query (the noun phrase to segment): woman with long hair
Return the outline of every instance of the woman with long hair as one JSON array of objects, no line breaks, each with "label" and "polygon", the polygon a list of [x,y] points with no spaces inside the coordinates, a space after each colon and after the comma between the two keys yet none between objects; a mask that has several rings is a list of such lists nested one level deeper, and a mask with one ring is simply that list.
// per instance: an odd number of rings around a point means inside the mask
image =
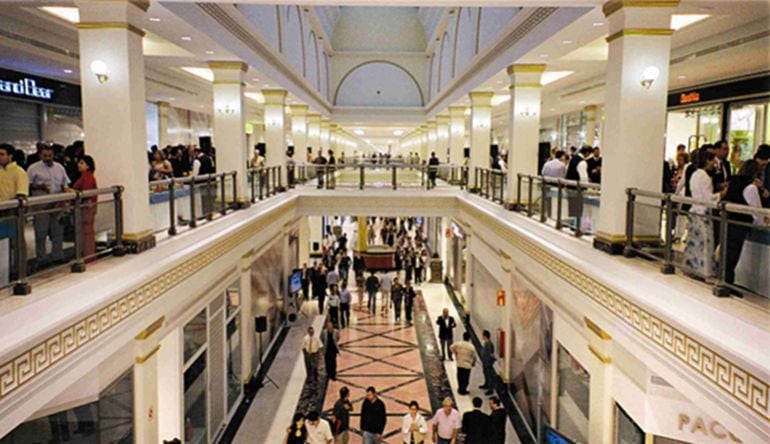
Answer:
[{"label": "woman with long hair", "polygon": [[[705,278],[712,277],[715,269],[715,262],[714,257],[715,245],[711,210],[703,205],[694,204],[690,207],[688,216],[689,224],[689,229],[686,247],[684,252],[685,264],[690,275],[697,278]],[[708,172],[714,169],[716,162],[715,154],[711,150],[701,149],[697,155],[695,165],[696,170],[689,179],[689,186],[693,200],[717,202],[724,193],[714,193],[712,180]]]},{"label": "woman with long hair", "polygon": [[[83,257],[88,261],[92,259],[96,252],[95,239],[95,218],[97,210],[98,200],[97,195],[84,200],[81,210],[81,227],[83,247]],[[84,191],[98,188],[94,174],[95,170],[95,163],[93,159],[90,155],[84,155],[77,161],[77,166],[80,176],[77,181],[73,184],[72,188],[77,191]]]},{"label": "woman with long hair", "polygon": [[287,430],[287,435],[284,444],[305,444],[307,440],[307,430],[305,426],[305,416],[301,413],[296,413],[293,418],[291,426]]}]

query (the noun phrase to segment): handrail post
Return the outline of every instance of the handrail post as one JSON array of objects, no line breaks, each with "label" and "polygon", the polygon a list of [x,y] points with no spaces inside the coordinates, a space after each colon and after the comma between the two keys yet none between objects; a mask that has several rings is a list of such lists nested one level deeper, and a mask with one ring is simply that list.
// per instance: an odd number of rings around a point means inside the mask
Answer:
[{"label": "handrail post", "polygon": [[175,182],[173,178],[172,178],[169,184],[169,190],[168,188],[169,196],[169,227],[167,233],[172,236],[177,234],[176,226],[175,193]]},{"label": "handrail post", "polygon": [[421,164],[419,168],[420,173],[421,183],[420,185],[421,189],[425,187],[425,181],[426,183],[425,176],[426,173],[424,164]]},{"label": "handrail post", "polygon": [[365,179],[365,175],[364,166],[362,163],[359,168],[359,189],[362,190],[364,189]]},{"label": "handrail post", "polygon": [[633,248],[634,224],[635,204],[636,197],[634,193],[635,188],[629,188],[627,191],[626,222],[626,236],[625,245],[623,253],[624,257],[631,257],[634,255]]},{"label": "handrail post", "polygon": [[258,197],[260,201],[264,199],[264,185],[265,181],[264,170],[263,168],[260,168],[257,172],[259,184],[258,190],[258,192],[259,190]]},{"label": "handrail post", "polygon": [[661,273],[666,274],[673,274],[675,270],[672,262],[673,244],[673,204],[670,193],[666,193],[664,203],[666,221],[665,224],[665,234],[664,239],[665,243],[664,248],[664,263],[661,267]]},{"label": "handrail post", "polygon": [[115,236],[116,244],[113,250],[113,256],[123,256],[125,253],[125,247],[123,243],[123,207],[122,198],[123,186],[117,186],[113,194],[115,225]]},{"label": "handrail post", "polygon": [[[211,184],[212,174],[207,174],[206,180],[206,184],[205,193],[202,193],[202,198],[211,199]],[[205,216],[207,220],[212,220],[213,216],[212,207],[213,205],[208,204],[207,213]],[[215,187],[214,196],[216,196],[216,185]]]},{"label": "handrail post", "polygon": [[[279,190],[283,190],[284,188],[282,180],[282,176],[281,172],[282,170],[282,166],[277,164],[276,169],[276,174],[277,178],[278,186],[276,189],[276,194]],[[287,175],[287,179],[288,181],[288,177]]]},{"label": "handrail post", "polygon": [[226,194],[226,180],[227,174],[222,172],[220,178],[221,182],[220,186],[221,196],[220,214],[225,215],[227,211]]},{"label": "handrail post", "polygon": [[74,237],[75,243],[74,247],[75,257],[75,261],[71,266],[71,272],[75,272],[77,273],[84,272],[86,268],[84,258],[83,260],[84,248],[84,242],[82,206],[82,198],[80,190],[76,192],[73,209],[74,213],[73,215],[74,231],[75,229]]},{"label": "handrail post", "polygon": [[575,233],[575,237],[581,237],[583,233],[582,232],[581,228],[583,213],[583,189],[579,180],[576,188],[576,200],[577,198],[576,207]]},{"label": "handrail post", "polygon": [[545,223],[547,219],[546,214],[546,202],[550,202],[550,199],[546,200],[547,188],[547,183],[544,176],[540,176],[541,184],[541,198],[540,215],[540,219],[541,223]]},{"label": "handrail post", "polygon": [[521,193],[522,179],[522,175],[521,173],[517,173],[517,191],[516,202],[516,206],[520,208],[521,204]]},{"label": "handrail post", "polygon": [[470,191],[477,193],[479,192],[479,172],[478,167],[474,167],[474,186],[472,190]]},{"label": "handrail post", "polygon": [[720,233],[720,248],[719,269],[718,280],[712,291],[712,295],[719,297],[726,297],[730,295],[730,290],[726,282],[726,267],[728,248],[727,249],[728,233],[728,225],[729,221],[728,214],[726,207],[727,202],[723,201],[719,203],[719,211],[720,225],[719,229]]},{"label": "handrail post", "polygon": [[190,225],[189,223],[190,228],[196,228],[197,226],[196,205],[195,201],[196,195],[195,177],[193,176],[190,181]]},{"label": "handrail post", "polygon": [[391,165],[392,173],[392,184],[393,190],[397,190],[397,169],[395,164],[393,164]]},{"label": "handrail post", "polygon": [[237,182],[237,171],[233,171],[232,173],[233,187],[232,194],[233,202],[232,204],[234,209],[240,208],[239,207],[238,199]]},{"label": "handrail post", "polygon": [[247,173],[249,176],[251,180],[250,181],[250,193],[251,197],[250,199],[251,203],[255,203],[256,201],[255,174],[255,170],[254,170],[249,169]]},{"label": "handrail post", "polygon": [[31,291],[31,287],[27,279],[27,258],[25,228],[25,223],[27,208],[27,202],[25,197],[18,197],[18,203],[16,219],[16,234],[17,244],[16,248],[17,274],[17,281],[14,285],[13,290],[13,295],[28,295]]},{"label": "handrail post", "polygon": [[532,175],[528,175],[528,196],[527,217],[531,217],[533,213],[533,177]]},{"label": "handrail post", "polygon": [[563,183],[561,179],[557,179],[557,206],[556,225],[556,229],[561,231],[562,225],[562,213],[563,187]]}]

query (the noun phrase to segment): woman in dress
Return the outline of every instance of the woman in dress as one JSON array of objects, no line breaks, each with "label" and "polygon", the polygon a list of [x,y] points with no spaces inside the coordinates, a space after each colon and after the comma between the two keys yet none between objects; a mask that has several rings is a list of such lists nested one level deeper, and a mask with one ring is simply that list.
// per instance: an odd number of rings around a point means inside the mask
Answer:
[{"label": "woman in dress", "polygon": [[[684,253],[686,267],[692,277],[701,278],[711,277],[715,269],[714,250],[715,252],[713,225],[710,209],[702,205],[693,204],[690,208],[688,216],[689,228],[687,242]],[[713,182],[708,172],[714,169],[716,165],[715,153],[706,149],[701,149],[697,155],[695,165],[696,170],[690,178],[689,182],[692,198],[696,200],[716,202],[724,195],[724,191],[720,193],[713,192]]]},{"label": "woman in dress", "polygon": [[[83,246],[83,256],[87,260],[92,259],[96,252],[95,241],[95,218],[98,202],[98,198],[94,196],[84,200],[81,212],[81,226]],[[92,157],[88,155],[85,155],[78,160],[77,166],[80,176],[76,182],[72,186],[73,190],[81,191],[96,189],[97,185],[94,174],[95,168],[95,163]]]},{"label": "woman in dress", "polygon": [[296,413],[293,418],[292,425],[288,428],[286,437],[285,444],[305,444],[307,440],[307,430],[304,423],[305,421],[304,415],[300,413]]}]

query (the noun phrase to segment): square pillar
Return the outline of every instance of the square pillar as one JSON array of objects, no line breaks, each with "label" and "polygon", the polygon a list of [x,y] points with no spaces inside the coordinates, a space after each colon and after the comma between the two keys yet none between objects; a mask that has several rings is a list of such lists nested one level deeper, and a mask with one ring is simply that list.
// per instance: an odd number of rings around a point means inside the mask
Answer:
[{"label": "square pillar", "polygon": [[[218,173],[236,171],[236,181],[237,199],[240,205],[246,206],[248,185],[247,168],[249,157],[246,141],[246,128],[243,102],[244,98],[243,94],[244,90],[243,76],[248,68],[246,64],[241,62],[221,61],[213,61],[208,64],[214,75],[213,88],[213,145],[216,149],[216,169]],[[228,200],[232,201],[232,188],[227,187]]]},{"label": "square pillar", "polygon": [[97,167],[96,176],[100,187],[119,185],[123,187],[123,221],[124,239],[130,251],[139,252],[154,246],[154,241],[147,183],[147,156],[145,74],[142,40],[144,33],[141,29],[146,14],[147,4],[125,0],[110,2],[84,0],[76,2],[79,9],[80,21],[77,26],[80,56],[81,90],[86,152],[94,157]]},{"label": "square pillar", "polygon": [[169,145],[168,122],[171,105],[167,102],[157,102],[158,110],[158,145],[161,149]]},{"label": "square pillar", "polygon": [[317,151],[321,144],[321,114],[308,114],[307,117],[308,132],[307,133],[307,142],[305,147],[303,147],[303,153],[306,153],[307,146],[313,148],[314,153]]},{"label": "square pillar", "polygon": [[522,204],[516,201],[518,189],[517,174],[538,174],[538,166],[541,90],[541,78],[546,66],[541,64],[516,64],[508,67],[507,71],[510,78],[510,97],[508,121],[509,138],[508,165],[509,178],[508,183],[508,205],[511,209],[514,204]]},{"label": "square pillar", "polygon": [[290,107],[292,118],[292,135],[295,152],[294,158],[298,160],[304,158],[303,155],[305,154],[308,143],[308,105],[293,105]]},{"label": "square pillar", "polygon": [[489,168],[491,165],[490,153],[491,133],[491,115],[492,111],[491,100],[494,94],[493,92],[470,92],[471,108],[471,123],[470,136],[471,140],[470,159],[469,165],[471,170],[470,175],[473,176],[476,167],[483,168]]},{"label": "square pillar", "polygon": [[262,91],[265,101],[264,109],[266,150],[265,155],[265,163],[267,167],[280,166],[280,183],[287,187],[286,162],[286,153],[287,149],[285,133],[286,118],[285,111],[285,102],[287,94],[286,90],[280,89],[268,89]]},{"label": "square pillar", "polygon": [[331,136],[330,131],[331,121],[327,119],[322,118],[320,125],[320,143],[318,147],[314,147],[316,152],[321,149],[324,153],[331,147]]},{"label": "square pillar", "polygon": [[455,165],[462,165],[464,162],[465,126],[465,114],[466,108],[459,106],[449,106],[450,119],[449,126],[450,126],[449,135],[449,162]]},{"label": "square pillar", "polygon": [[584,144],[590,146],[595,146],[595,141],[597,110],[597,105],[589,105],[584,108],[584,112],[586,120],[585,135]]},{"label": "square pillar", "polygon": [[449,162],[449,118],[448,114],[443,116],[437,116],[436,120],[437,128],[436,134],[437,138],[436,146],[437,156],[441,161]]},{"label": "square pillar", "polygon": [[427,125],[427,146],[426,159],[429,159],[432,153],[436,152],[437,146],[437,122],[434,120],[430,120]]},{"label": "square pillar", "polygon": [[251,380],[253,373],[256,369],[252,367],[252,357],[257,353],[256,346],[257,338],[255,332],[255,322],[253,312],[251,292],[252,291],[251,278],[251,265],[254,260],[254,250],[250,250],[249,252],[242,256],[240,267],[240,299],[241,311],[239,315],[241,319],[240,337],[242,350],[241,351],[241,373],[244,385],[248,384]]},{"label": "square pillar", "polygon": [[133,370],[134,398],[134,438],[136,442],[159,442],[158,399],[158,394],[160,390],[159,381],[159,363],[158,352],[160,348],[159,335],[155,334],[163,325],[166,317],[161,317],[150,325],[136,336],[134,344],[135,361]]},{"label": "square pillar", "polygon": [[[605,121],[601,204],[594,246],[610,253],[620,253],[626,238],[626,189],[633,188],[658,192],[661,188],[664,157],[664,143],[671,41],[670,21],[679,1],[661,2],[633,2],[611,1],[603,7],[609,26],[609,48],[605,94],[606,117]],[[656,240],[660,238],[660,213],[657,209],[636,208],[634,238]],[[644,81],[648,76],[653,80]]]}]

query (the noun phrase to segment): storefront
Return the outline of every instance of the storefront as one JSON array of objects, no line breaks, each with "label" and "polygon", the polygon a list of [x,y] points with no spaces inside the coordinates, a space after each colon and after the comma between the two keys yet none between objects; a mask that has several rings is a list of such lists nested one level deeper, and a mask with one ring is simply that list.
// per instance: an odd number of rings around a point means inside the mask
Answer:
[{"label": "storefront", "polygon": [[452,221],[444,234],[447,239],[448,245],[445,268],[447,281],[451,284],[461,304],[468,310],[466,284],[466,275],[467,259],[469,255],[467,248],[465,232],[461,226]]},{"label": "storefront", "polygon": [[80,86],[73,84],[0,68],[0,141],[9,143],[28,152],[34,151],[35,144],[41,140],[66,145],[83,138]]},{"label": "storefront", "polygon": [[705,143],[709,143],[722,139],[727,140],[731,148],[739,153],[741,160],[750,159],[758,145],[770,142],[770,114],[767,109],[770,105],[770,74],[764,73],[755,76],[672,91],[668,97],[668,109],[666,140],[666,158],[672,158],[675,154],[677,145],[684,144],[691,150]]}]

